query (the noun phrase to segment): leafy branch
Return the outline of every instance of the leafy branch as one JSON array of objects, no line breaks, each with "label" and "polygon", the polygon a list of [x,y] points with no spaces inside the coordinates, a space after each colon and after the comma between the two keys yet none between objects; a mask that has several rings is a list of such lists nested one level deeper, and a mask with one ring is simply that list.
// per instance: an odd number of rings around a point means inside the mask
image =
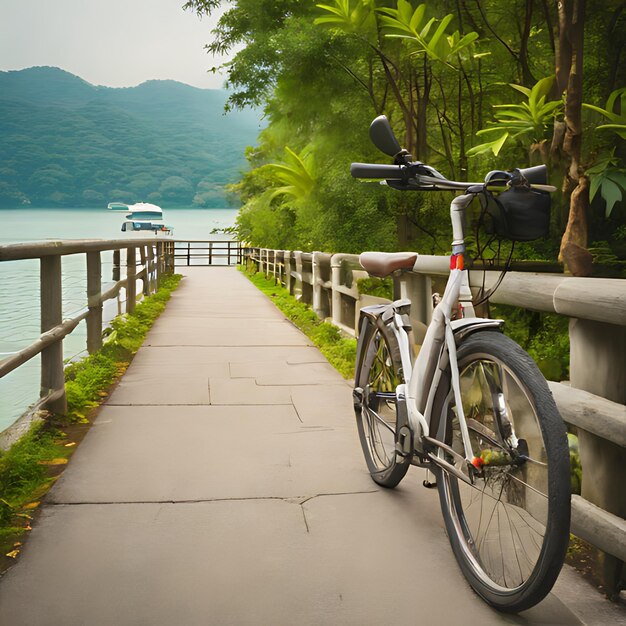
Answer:
[{"label": "leafy branch", "polygon": [[527,99],[520,104],[512,104],[494,105],[496,122],[489,122],[489,127],[478,131],[476,136],[499,134],[496,138],[482,144],[475,146],[468,151],[468,156],[474,156],[491,151],[497,156],[505,144],[510,140],[525,138],[537,143],[545,140],[548,133],[548,129],[552,127],[555,117],[561,114],[564,106],[562,100],[546,101],[547,97],[556,77],[550,76],[540,80],[530,89],[513,83],[509,86],[523,94]]},{"label": "leafy branch", "polygon": [[414,10],[408,0],[398,0],[397,9],[387,8],[378,8],[377,12],[381,14],[380,21],[387,38],[402,38],[417,46],[417,53],[424,53],[431,59],[451,66],[451,60],[478,38],[478,33],[471,32],[461,37],[459,31],[447,33],[447,29],[454,16],[450,13],[443,18],[430,38],[427,37],[438,20],[434,17],[426,21],[426,4],[421,4]]},{"label": "leafy branch", "polygon": [[[597,130],[603,130],[607,129],[612,131],[622,139],[626,139],[626,86],[612,92],[607,100],[605,109],[586,103],[581,104],[583,107],[601,114],[611,122],[610,124],[604,124],[596,127]],[[619,102],[620,113],[615,112],[615,106]]]},{"label": "leafy branch", "polygon": [[598,191],[606,204],[606,217],[609,217],[615,204],[622,201],[626,193],[626,170],[617,167],[618,163],[618,159],[614,155],[614,148],[609,156],[599,161],[592,167],[587,169],[585,173],[590,178],[589,195],[590,202],[592,202]]},{"label": "leafy branch", "polygon": [[310,146],[305,147],[299,155],[286,146],[285,149],[285,159],[283,163],[272,163],[261,167],[270,173],[279,182],[284,184],[272,191],[270,200],[281,195],[285,195],[290,196],[295,199],[302,199],[309,195],[314,186],[314,180],[312,174],[312,164],[313,160],[312,153]]}]

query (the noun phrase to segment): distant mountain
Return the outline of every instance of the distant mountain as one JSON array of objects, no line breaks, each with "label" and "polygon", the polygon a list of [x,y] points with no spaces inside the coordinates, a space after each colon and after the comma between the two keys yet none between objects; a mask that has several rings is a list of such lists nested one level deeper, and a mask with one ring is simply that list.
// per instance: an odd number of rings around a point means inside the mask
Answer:
[{"label": "distant mountain", "polygon": [[34,67],[25,70],[0,72],[0,206],[11,207],[29,206],[46,207],[60,206],[101,207],[112,201],[128,202],[151,201],[166,207],[177,206],[222,207],[226,205],[224,185],[235,180],[245,163],[244,152],[246,146],[255,144],[260,127],[258,112],[247,111],[224,114],[223,108],[228,94],[223,90],[198,89],[175,81],[149,81],[132,88],[114,88],[95,86],[61,69],[49,67]]}]

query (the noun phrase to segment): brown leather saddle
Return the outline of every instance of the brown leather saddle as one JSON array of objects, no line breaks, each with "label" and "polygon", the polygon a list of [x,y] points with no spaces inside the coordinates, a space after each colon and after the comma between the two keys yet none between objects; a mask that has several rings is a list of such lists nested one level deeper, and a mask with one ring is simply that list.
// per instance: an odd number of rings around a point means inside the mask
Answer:
[{"label": "brown leather saddle", "polygon": [[359,257],[359,261],[362,266],[370,275],[382,278],[387,277],[395,271],[401,269],[412,269],[418,256],[417,253],[407,252],[388,253],[378,252],[364,252]]}]

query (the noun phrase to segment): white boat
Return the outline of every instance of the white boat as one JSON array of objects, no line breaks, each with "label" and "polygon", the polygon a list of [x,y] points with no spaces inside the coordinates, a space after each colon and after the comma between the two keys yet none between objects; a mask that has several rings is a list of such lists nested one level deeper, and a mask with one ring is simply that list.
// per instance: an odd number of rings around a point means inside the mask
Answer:
[{"label": "white boat", "polygon": [[168,235],[173,235],[173,228],[162,223],[147,221],[125,221],[121,228],[122,232],[137,232],[141,231],[150,233],[156,235],[160,233]]},{"label": "white boat", "polygon": [[[126,221],[123,222],[121,229],[124,232],[131,232],[135,233],[142,232],[155,235],[160,233],[168,235],[173,235],[173,228],[165,224],[163,220],[163,211],[159,206],[149,203],[142,202],[130,205],[123,205],[129,212],[126,216]],[[111,203],[109,207],[113,204],[119,205],[122,203]]]},{"label": "white boat", "polygon": [[130,212],[126,217],[131,220],[163,220],[163,211],[159,206],[148,203],[137,203],[132,205],[128,205],[127,208]]}]

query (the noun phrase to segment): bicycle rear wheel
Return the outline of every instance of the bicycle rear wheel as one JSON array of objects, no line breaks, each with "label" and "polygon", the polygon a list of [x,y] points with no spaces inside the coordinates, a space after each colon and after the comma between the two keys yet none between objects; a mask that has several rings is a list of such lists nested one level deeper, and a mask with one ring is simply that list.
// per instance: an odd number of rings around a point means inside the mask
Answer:
[{"label": "bicycle rear wheel", "polygon": [[399,349],[395,338],[391,333],[383,334],[380,329],[370,326],[365,329],[368,334],[363,345],[363,358],[357,360],[360,364],[355,377],[355,387],[360,390],[362,398],[361,406],[355,406],[357,425],[360,441],[368,469],[373,480],[383,487],[394,488],[406,474],[411,460],[410,456],[401,456],[397,450],[399,431],[404,425],[404,420],[397,408],[396,387],[405,382],[401,366]]},{"label": "bicycle rear wheel", "polygon": [[[569,458],[565,428],[544,378],[531,358],[515,343],[498,332],[478,332],[463,342],[458,351],[459,372],[463,404],[474,455],[474,466],[480,470],[472,486],[443,470],[439,471],[438,482],[441,506],[449,538],[459,565],[474,590],[490,604],[501,610],[515,612],[527,609],[541,601],[552,587],[561,569],[569,539],[570,501]],[[440,418],[438,436],[458,453],[465,455],[448,371],[442,379],[436,395],[436,416]]]}]

